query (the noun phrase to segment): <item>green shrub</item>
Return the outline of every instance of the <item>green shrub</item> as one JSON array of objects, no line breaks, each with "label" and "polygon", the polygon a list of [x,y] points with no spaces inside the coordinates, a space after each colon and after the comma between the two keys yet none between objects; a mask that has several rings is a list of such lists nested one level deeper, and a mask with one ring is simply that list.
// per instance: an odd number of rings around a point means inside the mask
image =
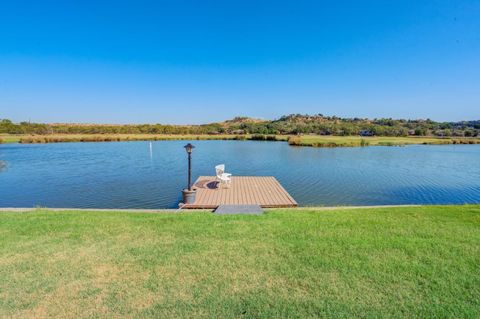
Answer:
[{"label": "green shrub", "polygon": [[288,144],[292,146],[300,146],[301,144],[301,138],[298,136],[290,136],[287,141],[288,141]]},{"label": "green shrub", "polygon": [[317,143],[312,143],[311,146],[318,147],[329,147],[327,148],[338,147],[342,145],[335,143],[337,142],[315,142]]},{"label": "green shrub", "polygon": [[379,142],[378,145],[381,146],[395,146],[396,144],[392,142]]},{"label": "green shrub", "polygon": [[365,140],[366,139],[361,139],[360,144],[360,146],[365,147],[365,146],[369,146],[370,144],[371,143]]}]

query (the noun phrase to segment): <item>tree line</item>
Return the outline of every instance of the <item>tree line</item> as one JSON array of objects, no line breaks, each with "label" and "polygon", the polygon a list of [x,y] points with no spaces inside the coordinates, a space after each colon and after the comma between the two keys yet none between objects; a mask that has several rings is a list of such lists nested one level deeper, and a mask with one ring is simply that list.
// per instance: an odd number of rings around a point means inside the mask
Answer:
[{"label": "tree line", "polygon": [[255,120],[245,117],[239,117],[223,122],[198,125],[175,125],[153,124],[124,125],[80,124],[50,124],[25,122],[15,123],[7,119],[0,120],[0,134],[33,134],[37,135],[60,134],[171,134],[175,135],[186,134],[202,135],[207,134],[269,134],[294,135],[309,134],[347,136],[362,135],[371,136],[442,136],[475,137],[480,135],[480,121],[444,122],[436,122],[428,119],[424,120],[410,120],[385,118],[375,119],[353,118],[342,118],[334,116],[291,114],[272,121]]}]

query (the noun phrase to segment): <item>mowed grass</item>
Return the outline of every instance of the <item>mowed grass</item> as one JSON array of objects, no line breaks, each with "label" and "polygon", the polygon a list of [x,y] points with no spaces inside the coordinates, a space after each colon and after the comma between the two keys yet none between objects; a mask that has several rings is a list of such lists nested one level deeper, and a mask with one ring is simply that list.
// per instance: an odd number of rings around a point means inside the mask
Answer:
[{"label": "mowed grass", "polygon": [[301,136],[293,136],[289,138],[289,144],[293,146],[333,147],[346,147],[369,146],[397,146],[417,144],[439,145],[444,144],[480,144],[480,138],[461,138],[457,137],[449,138],[427,137],[371,137],[349,136],[330,136],[308,135]]},{"label": "mowed grass", "polygon": [[277,318],[306,318],[321,317],[344,318],[363,317],[480,318],[480,206],[445,206],[441,207],[419,207],[321,210],[309,209],[272,210],[261,216],[217,216],[209,213],[151,214],[115,212],[57,212],[42,210],[26,213],[0,213],[0,317],[35,318],[59,317],[66,318]]}]

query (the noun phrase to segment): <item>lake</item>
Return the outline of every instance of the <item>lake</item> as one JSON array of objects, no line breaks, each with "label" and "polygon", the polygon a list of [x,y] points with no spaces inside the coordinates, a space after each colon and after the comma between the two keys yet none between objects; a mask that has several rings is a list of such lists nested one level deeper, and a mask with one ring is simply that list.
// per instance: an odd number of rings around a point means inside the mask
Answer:
[{"label": "lake", "polygon": [[[193,169],[194,181],[198,175],[214,175],[214,165],[226,163],[226,170],[234,175],[274,175],[301,206],[309,206],[411,204],[449,204],[480,203],[480,145],[461,145],[347,148],[322,148],[292,147],[284,142],[238,141],[191,141],[196,147],[193,152]],[[188,141],[159,141],[151,142],[141,142],[68,143],[23,145],[19,144],[0,144],[0,176],[0,207],[34,207],[119,208],[177,208],[182,188],[186,186],[187,158],[183,147]]]}]

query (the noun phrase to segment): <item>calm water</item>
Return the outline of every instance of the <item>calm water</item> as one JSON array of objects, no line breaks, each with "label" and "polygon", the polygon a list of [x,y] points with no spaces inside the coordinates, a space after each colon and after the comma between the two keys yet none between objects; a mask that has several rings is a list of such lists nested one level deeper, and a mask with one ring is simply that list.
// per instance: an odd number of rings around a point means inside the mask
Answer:
[{"label": "calm water", "polygon": [[[201,175],[213,175],[215,164],[226,163],[227,171],[237,175],[274,175],[300,205],[358,205],[480,203],[480,146],[469,145],[347,148],[330,149],[291,147],[281,142],[231,141],[194,141],[193,166],[194,177]],[[186,156],[183,146],[187,141],[153,141],[151,152],[148,142],[65,143],[41,145],[0,144],[0,160],[7,165],[0,169],[0,207],[32,207],[37,205],[51,207],[142,208],[176,208],[180,198],[180,190],[186,185]]]}]

